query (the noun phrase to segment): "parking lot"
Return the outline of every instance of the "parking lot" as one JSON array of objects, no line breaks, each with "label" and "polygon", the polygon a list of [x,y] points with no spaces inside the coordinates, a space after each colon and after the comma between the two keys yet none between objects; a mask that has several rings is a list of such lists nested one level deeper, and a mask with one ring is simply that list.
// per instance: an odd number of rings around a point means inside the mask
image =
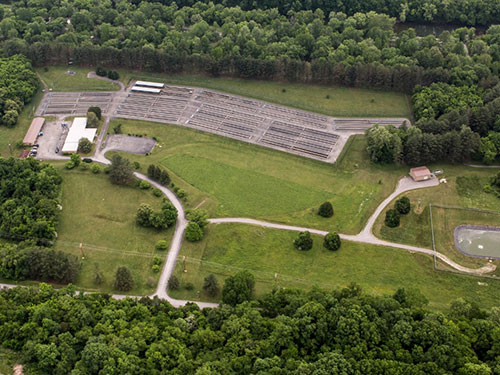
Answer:
[{"label": "parking lot", "polygon": [[38,136],[37,142],[39,145],[38,151],[37,158],[42,159],[54,159],[63,158],[61,153],[55,153],[56,149],[61,150],[68,131],[68,127],[62,127],[63,120],[60,117],[59,119],[45,123],[42,130],[43,136]]}]

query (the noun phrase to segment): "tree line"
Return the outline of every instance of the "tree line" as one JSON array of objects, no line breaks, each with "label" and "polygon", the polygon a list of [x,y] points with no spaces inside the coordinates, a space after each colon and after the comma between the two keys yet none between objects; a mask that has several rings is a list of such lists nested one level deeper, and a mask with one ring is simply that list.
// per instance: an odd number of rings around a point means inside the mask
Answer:
[{"label": "tree line", "polygon": [[[458,1],[450,2],[443,0],[411,0],[407,1],[397,0],[373,0],[369,1],[363,0],[334,1],[316,0],[216,0],[212,3],[228,6],[240,6],[243,10],[260,9],[278,9],[281,14],[288,14],[303,10],[311,10],[322,9],[325,13],[336,12],[343,12],[350,15],[361,12],[375,11],[381,13],[385,13],[397,18],[402,22],[437,22],[458,23],[470,25],[485,25],[496,22],[500,17],[500,4],[494,0],[482,1],[478,0]],[[180,6],[192,6],[197,1],[189,0],[178,0],[174,2]],[[173,0],[148,0],[149,2],[167,5],[173,4]],[[139,0],[131,0],[135,4],[139,4]],[[209,0],[203,0],[207,4]]]},{"label": "tree line", "polygon": [[4,244],[0,244],[0,276],[5,279],[19,281],[28,279],[63,284],[75,283],[81,269],[81,264],[78,257],[74,255],[51,249],[27,246],[30,244],[24,244],[21,246]]},{"label": "tree line", "polygon": [[55,240],[59,209],[58,202],[62,177],[52,165],[42,163],[32,158],[22,160],[11,158],[0,158],[0,236],[15,241],[31,240],[38,244],[49,245]]},{"label": "tree line", "polygon": [[19,55],[15,55],[9,58],[0,58],[0,126],[13,127],[17,122],[19,116],[25,104],[30,102],[38,87],[38,79],[34,72],[31,64],[26,57]]},{"label": "tree line", "polygon": [[497,307],[487,311],[481,309],[473,302],[456,300],[446,313],[429,311],[426,307],[426,298],[415,290],[398,289],[393,295],[375,296],[366,294],[356,285],[329,292],[315,288],[307,292],[291,289],[278,289],[253,302],[246,302],[248,295],[236,294],[231,290],[251,290],[254,282],[254,276],[245,271],[228,279],[223,290],[224,299],[231,302],[217,308],[201,310],[192,304],[175,309],[168,302],[149,298],[116,300],[105,294],[77,294],[74,286],[59,290],[43,284],[36,288],[18,288],[0,291],[0,342],[3,347],[21,352],[24,366],[32,373],[89,375],[94,374],[199,374],[314,375],[325,374],[360,375],[413,374],[439,375],[443,374],[482,375],[497,373],[500,365],[498,339],[500,328],[500,311]]},{"label": "tree line", "polygon": [[398,34],[394,31],[395,19],[386,14],[371,12],[349,15],[339,12],[325,13],[322,9],[281,14],[274,9],[245,11],[237,7],[227,8],[221,5],[197,3],[191,7],[143,2],[137,5],[124,1],[116,4],[114,8],[104,1],[93,4],[82,2],[61,5],[56,1],[30,3],[29,7],[18,1],[0,23],[3,48],[5,54],[24,53],[37,65],[66,63],[70,57],[78,64],[165,72],[192,71],[266,79],[270,78],[387,88],[403,85],[404,91],[411,92],[415,83],[423,84],[438,81],[454,84],[469,80],[476,83],[498,73],[498,42],[499,26],[491,26],[484,35],[475,35],[474,29],[461,28],[452,32],[446,31],[437,38],[432,35],[420,39],[412,29]]}]

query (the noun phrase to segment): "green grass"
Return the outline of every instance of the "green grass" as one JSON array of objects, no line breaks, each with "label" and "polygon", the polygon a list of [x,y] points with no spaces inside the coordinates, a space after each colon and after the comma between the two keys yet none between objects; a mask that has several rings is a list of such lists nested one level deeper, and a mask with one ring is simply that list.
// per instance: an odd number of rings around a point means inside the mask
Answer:
[{"label": "green grass", "polygon": [[[160,239],[166,239],[169,243],[174,232],[172,228],[166,231],[159,231],[138,227],[135,223],[135,214],[140,203],[149,203],[156,209],[160,208],[161,198],[154,197],[151,190],[141,190],[136,187],[124,187],[112,185],[104,174],[95,175],[89,171],[74,170],[68,171],[60,168],[63,176],[62,195],[62,209],[55,248],[70,253],[81,256],[79,244],[83,242],[83,250],[85,257],[81,274],[76,285],[89,290],[98,290],[111,293],[115,272],[118,266],[125,265],[131,269],[136,286],[129,294],[149,294],[155,289],[158,275],[151,271],[152,258],[156,255],[166,258],[166,252],[155,251],[155,244]],[[93,283],[95,263],[99,264],[99,269],[104,273],[106,280],[104,285],[98,287]],[[148,277],[153,277],[155,281],[154,287],[149,287],[145,284]]]},{"label": "green grass", "polygon": [[132,79],[154,80],[172,84],[207,88],[275,103],[333,116],[358,117],[402,117],[411,118],[411,112],[407,96],[400,93],[336,86],[331,87],[307,84],[270,81],[247,80],[232,78],[217,78],[195,75],[168,75],[155,73],[119,71],[123,81],[127,84]]},{"label": "green grass", "polygon": [[[345,286],[352,282],[360,284],[365,291],[378,295],[394,293],[399,287],[418,288],[429,299],[431,308],[437,310],[445,310],[452,300],[460,297],[472,299],[485,308],[498,305],[497,295],[500,291],[500,282],[488,279],[488,286],[479,285],[478,281],[482,279],[433,270],[432,258],[399,250],[344,241],[339,251],[332,252],[322,248],[322,237],[314,236],[314,245],[312,250],[303,252],[295,249],[292,243],[298,232],[275,230],[240,224],[220,224],[210,226],[206,238],[198,243],[184,243],[180,256],[187,256],[187,273],[182,272],[182,263],[178,262],[175,273],[180,279],[183,286],[188,282],[194,283],[194,291],[188,291],[183,287],[179,290],[170,292],[173,297],[197,299],[197,291],[201,291],[201,300],[210,300],[202,291],[203,278],[212,273],[216,274],[221,285],[224,278],[243,269],[249,270],[257,276],[256,295],[259,296],[275,287],[296,287],[307,289],[316,284],[327,289]],[[219,300],[219,296],[211,300]]]},{"label": "green grass", "polygon": [[[56,67],[51,66],[37,69],[37,73],[41,76],[44,82],[54,91],[113,91],[121,89],[119,85],[108,81],[95,78],[90,79],[86,77],[88,73],[94,71],[94,69],[87,68],[62,66]],[[65,73],[70,70],[77,74],[71,75]]]},{"label": "green grass", "polygon": [[[18,157],[22,150],[16,147],[16,143],[24,138],[33,118],[33,115],[37,107],[43,96],[43,93],[40,89],[35,95],[30,103],[27,104],[19,116],[18,122],[13,128],[8,128],[4,126],[0,126],[0,156],[7,157],[11,156]],[[9,143],[12,146],[9,148]],[[12,153],[9,151],[12,150]]]},{"label": "green grass", "polygon": [[[172,176],[174,184],[188,192],[187,208],[195,207],[203,202],[202,207],[208,210],[211,216],[250,216],[281,222],[352,233],[359,232],[370,215],[380,202],[393,191],[399,178],[407,173],[407,169],[403,167],[373,165],[369,160],[365,150],[366,146],[364,136],[355,137],[340,167],[310,159],[179,126],[119,119],[112,121],[111,125],[122,123],[123,133],[144,134],[157,137],[160,142],[149,156],[126,154],[127,158],[141,163],[144,172],[149,163],[164,164]],[[334,218],[326,219],[316,215],[317,207],[325,200],[331,201],[335,210]]]},{"label": "green grass", "polygon": [[[329,198],[329,194],[325,191],[318,190],[304,185],[254,171],[248,170],[197,156],[178,154],[164,159],[162,163],[177,175],[181,175],[195,187],[200,190],[212,193],[217,196],[220,203],[217,209],[217,216],[235,215],[240,216],[268,216],[290,210],[297,211],[321,204],[325,200]],[[234,199],[240,196],[244,199]]]},{"label": "green grass", "polygon": [[[438,205],[467,207],[500,211],[500,200],[492,194],[485,193],[482,188],[497,171],[489,169],[480,169],[461,166],[449,166],[438,165],[430,169],[443,169],[445,172],[444,176],[447,180],[447,184],[441,184],[436,187],[411,191],[404,194],[410,198],[412,205],[412,211],[407,215],[402,216],[400,226],[396,228],[389,228],[384,225],[385,212],[394,206],[394,201],[381,214],[375,223],[374,230],[375,235],[386,240],[418,246],[432,248],[432,244],[429,209],[429,204]],[[490,215],[477,214],[472,211],[450,210],[439,212],[437,208],[433,208],[433,223],[437,241],[436,249],[464,266],[476,267],[484,265],[485,261],[477,258],[466,257],[454,248],[453,233],[455,226],[462,224],[493,224],[498,223],[497,218]]]}]

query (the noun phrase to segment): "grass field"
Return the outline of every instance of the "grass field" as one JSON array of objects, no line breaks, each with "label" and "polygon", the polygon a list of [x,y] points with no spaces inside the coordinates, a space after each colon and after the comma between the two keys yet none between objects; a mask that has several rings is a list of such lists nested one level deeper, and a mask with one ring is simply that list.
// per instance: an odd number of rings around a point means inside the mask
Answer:
[{"label": "grass field", "polygon": [[123,81],[126,85],[133,79],[152,80],[164,82],[170,84],[207,88],[275,103],[333,116],[356,117],[404,117],[411,118],[411,111],[409,105],[409,100],[405,94],[364,89],[335,86],[330,87],[306,84],[269,81],[248,80],[231,78],[215,78],[204,76],[178,74],[180,75],[169,75],[154,73],[119,71]]},{"label": "grass field", "polygon": [[[119,84],[95,78],[87,79],[87,73],[94,71],[94,69],[88,68],[61,66],[51,66],[49,67],[41,68],[37,69],[37,73],[41,76],[44,82],[54,91],[113,91],[121,89],[120,88]],[[77,74],[70,75],[65,72],[71,70]]]},{"label": "grass field", "polygon": [[[180,254],[187,257],[186,266],[188,273],[182,272],[182,263],[178,262],[175,273],[181,279],[181,290],[171,292],[173,297],[197,299],[197,291],[201,291],[201,299],[210,300],[201,289],[204,277],[211,273],[217,274],[221,286],[225,277],[243,269],[250,270],[257,278],[256,293],[257,297],[277,286],[284,287],[297,287],[307,289],[316,284],[327,289],[347,286],[351,281],[360,284],[365,291],[375,294],[393,294],[398,287],[417,288],[428,298],[432,309],[443,310],[447,308],[452,300],[461,297],[471,299],[477,302],[483,307],[490,307],[498,304],[497,296],[500,291],[500,281],[490,280],[487,286],[477,284],[482,279],[433,270],[432,258],[395,249],[365,245],[344,241],[339,251],[332,252],[322,248],[322,237],[314,236],[314,246],[312,250],[304,252],[296,250],[291,242],[297,237],[297,232],[275,230],[240,224],[220,224],[209,226],[208,234],[200,243],[185,243]],[[195,287],[191,292],[183,287],[189,282],[193,283]]]},{"label": "grass field", "polygon": [[[432,244],[429,209],[429,204],[451,206],[457,206],[500,211],[500,200],[492,194],[485,193],[481,187],[497,172],[490,169],[480,169],[461,166],[449,166],[438,165],[430,169],[444,169],[447,183],[431,188],[412,191],[404,194],[409,197],[412,203],[412,210],[408,215],[402,216],[400,226],[396,228],[389,228],[384,225],[385,211],[393,207],[392,202],[376,221],[373,232],[379,237],[390,241],[404,243],[428,248],[432,248]],[[475,258],[467,257],[454,249],[453,234],[454,227],[461,224],[492,224],[500,222],[491,215],[476,214],[472,211],[448,210],[441,212],[434,206],[433,211],[433,221],[436,238],[436,250],[465,266],[477,267],[483,265],[486,261]]]},{"label": "grass field", "polygon": [[[115,272],[118,266],[125,265],[129,267],[134,277],[135,287],[130,294],[149,294],[155,289],[159,274],[151,271],[152,258],[156,255],[166,258],[166,252],[155,251],[155,243],[160,239],[166,239],[169,243],[174,232],[172,228],[164,232],[138,227],[135,223],[135,214],[140,203],[148,203],[158,210],[161,204],[161,199],[153,196],[151,190],[141,190],[135,187],[121,187],[111,184],[104,174],[95,175],[88,171],[74,170],[68,171],[60,168],[63,176],[62,195],[62,209],[58,231],[58,239],[54,248],[80,256],[79,244],[83,242],[83,249],[85,257],[81,274],[76,285],[92,291],[97,288],[93,281],[96,262],[105,276],[107,282],[97,289],[104,292],[111,292]],[[148,277],[154,277],[154,286],[149,288],[146,284]]]},{"label": "grass field", "polygon": [[[118,119],[109,124],[122,123],[123,133],[144,134],[157,137],[160,142],[149,156],[126,154],[127,158],[142,163],[144,170],[149,163],[163,164],[171,173],[175,184],[188,193],[187,208],[196,207],[201,203],[211,216],[251,216],[271,220],[351,233],[359,232],[370,215],[379,203],[394,190],[397,180],[408,172],[405,167],[379,166],[371,164],[365,151],[365,141],[363,136],[356,136],[349,149],[340,167],[243,142],[178,126]],[[336,214],[329,220],[316,215],[317,207],[325,200],[332,201]]]}]

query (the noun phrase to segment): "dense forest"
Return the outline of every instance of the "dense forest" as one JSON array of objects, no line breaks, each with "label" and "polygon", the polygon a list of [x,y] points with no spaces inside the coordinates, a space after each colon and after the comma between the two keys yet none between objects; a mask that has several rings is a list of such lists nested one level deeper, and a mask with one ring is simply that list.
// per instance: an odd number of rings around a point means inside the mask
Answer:
[{"label": "dense forest", "polygon": [[[471,25],[484,25],[497,22],[500,17],[500,3],[495,0],[462,0],[458,1],[432,0],[325,0],[203,0],[204,4],[211,2],[228,6],[238,6],[245,10],[277,8],[281,14],[287,14],[291,11],[311,10],[322,9],[325,13],[336,12],[343,12],[350,15],[360,12],[364,13],[374,11],[396,17],[401,21],[420,22],[447,22]],[[197,1],[189,0],[178,0],[174,2],[180,6],[191,6]],[[173,4],[174,0],[149,0],[167,5]],[[140,0],[136,0],[132,2],[138,4]]]},{"label": "dense forest", "polygon": [[0,237],[19,241],[32,241],[37,244],[50,244],[56,237],[55,229],[58,221],[58,201],[62,179],[56,169],[51,165],[41,163],[37,160],[30,158],[24,160],[0,158]]},{"label": "dense forest", "polygon": [[393,296],[376,297],[363,294],[357,286],[331,292],[314,289],[310,292],[279,290],[265,295],[260,301],[200,311],[196,304],[175,309],[167,302],[154,298],[116,300],[102,294],[86,295],[75,293],[74,286],[60,291],[42,283],[40,289],[20,288],[0,292],[0,341],[3,347],[21,351],[24,363],[33,374],[83,375],[98,374],[144,375],[167,374],[226,375],[235,374],[276,375],[315,375],[328,374],[351,375],[446,375],[486,375],[500,373],[500,310],[483,311],[473,303],[458,300],[451,305],[448,314],[431,312],[425,309],[425,298],[415,291],[398,290]]},{"label": "dense forest", "polygon": [[[494,23],[499,20],[499,1],[461,1],[447,2],[436,0],[402,2],[398,0],[327,2],[317,0],[285,2],[268,1],[238,2],[228,0],[220,2],[120,1],[51,1],[14,1],[11,6],[2,8],[0,34],[2,51],[6,56],[24,54],[36,65],[65,64],[71,61],[75,64],[173,73],[186,72],[251,78],[296,81],[329,85],[342,85],[400,91],[412,94],[416,124],[422,133],[411,137],[393,132],[392,158],[381,158],[411,164],[441,160],[458,161],[471,157],[481,158],[486,162],[495,162],[500,150],[490,133],[500,131],[500,25],[488,26],[484,34],[477,34],[474,28],[463,27],[434,36],[418,37],[413,29],[395,33],[396,16],[401,20],[461,22],[469,25]],[[463,125],[469,128],[482,139],[474,135],[473,141],[454,150]],[[423,157],[410,153],[417,147],[432,149],[432,155]],[[451,154],[464,154],[456,158]]]},{"label": "dense forest", "polygon": [[38,87],[38,80],[32,68],[31,63],[23,56],[17,55],[10,58],[0,58],[0,126],[12,127],[16,124],[20,113],[25,104],[29,102],[35,93]]}]

